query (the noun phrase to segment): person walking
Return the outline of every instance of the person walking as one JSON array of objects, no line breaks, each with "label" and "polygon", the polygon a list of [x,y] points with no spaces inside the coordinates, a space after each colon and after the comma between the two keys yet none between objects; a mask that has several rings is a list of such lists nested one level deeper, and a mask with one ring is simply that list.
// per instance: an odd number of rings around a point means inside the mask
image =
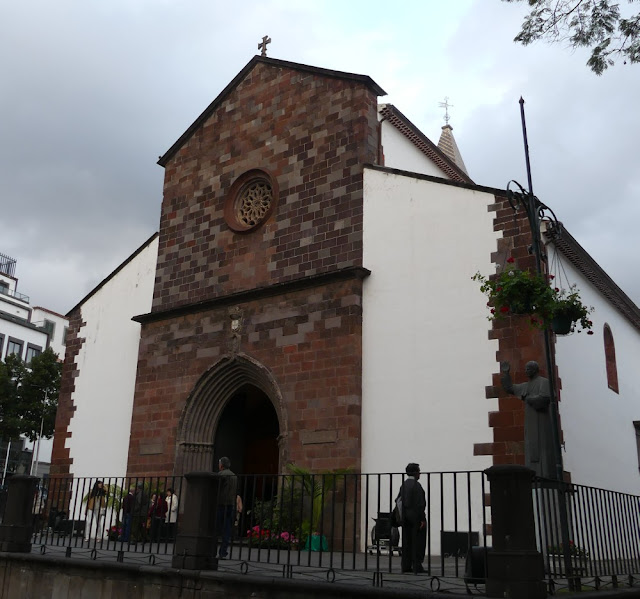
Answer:
[{"label": "person walking", "polygon": [[424,560],[426,548],[426,501],[424,489],[418,481],[420,477],[420,466],[416,463],[409,463],[405,468],[407,476],[402,485],[399,494],[402,499],[402,548],[401,569],[403,573],[425,573],[422,563]]},{"label": "person walking", "polygon": [[217,532],[221,534],[221,544],[219,550],[218,557],[222,559],[226,558],[228,554],[228,549],[231,538],[232,526],[235,521],[235,514],[237,503],[237,477],[230,469],[231,463],[228,457],[223,457],[219,459],[218,468],[218,476],[221,478],[218,492],[217,505],[217,516],[216,521],[217,527]]}]

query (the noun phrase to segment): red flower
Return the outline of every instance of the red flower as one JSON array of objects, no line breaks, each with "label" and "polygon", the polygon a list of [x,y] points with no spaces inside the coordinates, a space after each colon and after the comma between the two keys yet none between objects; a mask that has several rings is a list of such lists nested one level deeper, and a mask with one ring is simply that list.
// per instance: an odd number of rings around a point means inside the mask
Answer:
[{"label": "red flower", "polygon": [[500,312],[502,313],[506,313],[509,312],[509,307],[507,306],[503,306],[500,308]]},{"label": "red flower", "polygon": [[493,308],[490,310],[491,314],[495,314],[495,309]]},{"label": "red flower", "polygon": [[560,290],[560,289],[556,287],[554,290],[555,292],[559,292]]},{"label": "red flower", "polygon": [[549,279],[549,280],[553,280],[555,277],[554,275],[550,274],[548,275],[547,275]]},{"label": "red flower", "polygon": [[512,257],[510,257],[507,259],[507,263],[514,263],[515,261],[516,260]]},{"label": "red flower", "polygon": [[502,287],[497,287],[496,290],[496,292],[500,292],[502,291]]},{"label": "red flower", "polygon": [[594,334],[593,331],[589,330],[587,333],[588,335],[592,335]]}]

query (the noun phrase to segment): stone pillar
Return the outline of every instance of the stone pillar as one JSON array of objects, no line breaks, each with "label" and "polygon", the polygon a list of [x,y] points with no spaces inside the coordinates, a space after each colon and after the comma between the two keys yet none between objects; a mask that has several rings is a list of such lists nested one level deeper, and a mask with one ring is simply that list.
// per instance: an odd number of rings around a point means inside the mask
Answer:
[{"label": "stone pillar", "polygon": [[8,493],[4,516],[0,530],[0,552],[23,552],[27,553],[31,551],[31,540],[33,532],[33,509],[37,485],[39,478],[26,475],[14,475],[8,479]]},{"label": "stone pillar", "polygon": [[219,478],[214,472],[193,472],[185,475],[186,483],[186,498],[182,518],[179,522],[174,555],[172,559],[172,567],[181,569],[200,570],[217,570],[218,562],[216,557],[217,545],[216,521]]},{"label": "stone pillar", "polygon": [[542,555],[537,551],[536,544],[532,492],[533,471],[523,466],[513,465],[498,465],[485,470],[490,483],[491,503],[492,548],[487,555],[487,569],[486,592],[488,597],[517,597],[521,599],[543,599],[547,595],[544,580],[544,568]]}]

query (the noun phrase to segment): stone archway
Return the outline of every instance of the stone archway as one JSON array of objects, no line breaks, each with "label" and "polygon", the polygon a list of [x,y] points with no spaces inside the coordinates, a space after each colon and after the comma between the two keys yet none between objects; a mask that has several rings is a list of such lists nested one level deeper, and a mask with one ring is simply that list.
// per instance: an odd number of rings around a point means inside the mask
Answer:
[{"label": "stone archway", "polygon": [[214,465],[213,460],[222,456],[215,456],[215,436],[227,406],[238,405],[238,400],[243,397],[261,397],[269,400],[277,418],[279,432],[278,441],[278,460],[280,468],[286,461],[285,433],[288,429],[281,395],[277,385],[271,374],[263,365],[247,356],[239,354],[222,358],[199,379],[188,399],[179,424],[176,447],[175,474],[179,476],[195,471],[211,471]]}]

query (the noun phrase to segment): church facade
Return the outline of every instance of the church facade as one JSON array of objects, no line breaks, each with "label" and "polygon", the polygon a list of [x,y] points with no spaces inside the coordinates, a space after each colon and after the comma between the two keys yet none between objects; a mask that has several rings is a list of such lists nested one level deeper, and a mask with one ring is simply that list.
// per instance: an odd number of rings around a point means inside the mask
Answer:
[{"label": "church facade", "polygon": [[[523,268],[533,267],[526,216],[513,213],[504,191],[477,185],[469,178],[448,128],[442,128],[446,143],[435,145],[393,106],[377,103],[384,92],[371,78],[256,56],[158,161],[166,173],[156,254],[149,245],[148,260],[136,271],[153,290],[140,303],[126,302],[114,317],[126,321],[137,356],[135,375],[129,367],[119,409],[101,415],[118,427],[123,455],[92,473],[88,463],[78,467],[85,448],[78,423],[93,414],[91,387],[81,365],[101,342],[83,301],[69,314],[72,329],[55,436],[52,473],[90,475],[173,476],[196,470],[211,470],[222,455],[230,456],[234,471],[245,474],[281,473],[290,461],[314,471],[400,472],[408,461],[418,461],[424,471],[481,470],[493,464],[524,462],[523,404],[499,388],[499,360],[510,360],[515,379],[521,379],[528,359],[545,364],[542,335],[519,316],[489,323],[486,300],[471,277],[478,271],[489,274],[510,256]],[[615,317],[614,329],[623,330],[626,354],[639,356],[638,310],[619,289],[607,297],[599,286],[607,276],[585,258],[568,266],[594,306],[595,336],[558,340],[556,362],[563,388],[560,407],[568,464],[594,484],[607,474],[580,467],[580,453],[570,453],[596,431],[565,417],[565,406],[580,400],[575,356],[588,356],[590,377],[603,372],[600,314]],[[624,468],[637,461],[633,420],[640,420],[638,389],[624,387],[624,407],[615,406],[616,420],[629,428]],[[580,245],[549,239],[549,250],[570,257]],[[117,295],[117,276],[104,282],[103,293]],[[615,475],[609,487],[624,477]]]}]

